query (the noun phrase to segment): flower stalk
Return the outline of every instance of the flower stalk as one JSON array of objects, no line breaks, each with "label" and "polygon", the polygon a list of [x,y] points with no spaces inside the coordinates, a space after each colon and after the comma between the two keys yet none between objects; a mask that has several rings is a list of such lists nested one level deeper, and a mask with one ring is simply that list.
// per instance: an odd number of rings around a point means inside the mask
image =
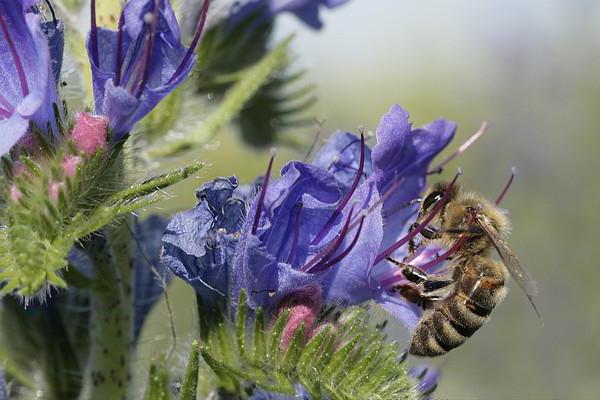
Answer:
[{"label": "flower stalk", "polygon": [[91,310],[93,323],[90,333],[90,352],[81,399],[99,400],[112,399],[127,399],[129,384],[131,379],[130,368],[132,348],[132,312],[133,308],[132,287],[132,264],[130,242],[123,220],[119,226],[108,228],[86,243],[86,251],[95,264],[96,281],[91,290]]}]

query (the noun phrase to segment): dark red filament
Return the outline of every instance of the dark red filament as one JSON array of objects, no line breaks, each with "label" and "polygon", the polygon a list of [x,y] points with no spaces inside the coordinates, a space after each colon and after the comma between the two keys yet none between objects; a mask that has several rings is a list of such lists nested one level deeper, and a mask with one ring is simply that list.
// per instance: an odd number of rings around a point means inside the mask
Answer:
[{"label": "dark red filament", "polygon": [[287,259],[287,264],[291,264],[295,258],[297,253],[298,242],[299,240],[300,226],[301,212],[303,207],[303,203],[298,203],[295,211],[294,228],[291,249]]},{"label": "dark red filament", "polygon": [[324,271],[330,268],[339,262],[347,256],[352,250],[355,246],[357,242],[362,229],[365,217],[363,216],[360,221],[357,231],[350,245],[336,257],[329,261],[325,262],[313,271],[311,272],[319,272]]},{"label": "dark red filament", "polygon": [[263,206],[264,206],[264,201],[267,190],[270,177],[275,155],[274,151],[270,158],[267,170],[265,176],[260,195],[258,201],[251,231],[251,234],[256,234],[258,227]]},{"label": "dark red filament", "polygon": [[98,33],[96,15],[96,0],[91,0],[90,6],[91,18],[90,40],[92,56],[92,60],[95,65],[99,66],[99,59],[98,42],[97,35]]},{"label": "dark red filament", "polygon": [[307,264],[300,268],[301,271],[308,272],[312,272],[312,269],[320,263],[327,261],[339,248],[342,243],[344,238],[348,232],[353,212],[352,208],[342,228],[335,238],[319,253],[312,258]]},{"label": "dark red filament", "polygon": [[463,173],[459,170],[449,185],[445,192],[443,197],[436,204],[425,220],[420,224],[411,232],[395,243],[390,246],[378,255],[375,259],[373,266],[377,264],[389,256],[400,247],[407,243],[424,229],[446,204],[450,196],[451,190],[459,176]]},{"label": "dark red filament", "polygon": [[210,0],[204,0],[200,15],[198,24],[191,44],[178,67],[167,83],[167,85],[171,83],[179,76],[194,53],[196,48],[198,44],[202,33],[204,29],[205,24],[210,3]]},{"label": "dark red filament", "polygon": [[516,175],[516,169],[514,166],[511,170],[511,174],[503,189],[500,194],[497,198],[495,202],[496,205],[499,205],[505,196],[511,185]]},{"label": "dark red filament", "polygon": [[135,97],[139,99],[143,93],[144,89],[149,78],[152,53],[154,42],[155,37],[155,33],[158,22],[160,6],[160,0],[155,0],[153,12],[153,15],[148,34],[144,56],[145,56],[144,61],[142,78],[138,85]]},{"label": "dark red filament", "polygon": [[114,82],[115,86],[119,86],[121,78],[122,58],[122,54],[124,27],[124,13],[122,12],[119,19],[117,35],[117,45],[115,63],[116,63],[115,68],[115,78]]},{"label": "dark red filament", "polygon": [[325,236],[329,231],[337,218],[341,215],[343,208],[347,205],[359,184],[363,174],[365,159],[365,147],[364,134],[361,132],[360,157],[359,166],[354,180],[348,192],[341,200],[333,213],[310,244],[317,245]]}]

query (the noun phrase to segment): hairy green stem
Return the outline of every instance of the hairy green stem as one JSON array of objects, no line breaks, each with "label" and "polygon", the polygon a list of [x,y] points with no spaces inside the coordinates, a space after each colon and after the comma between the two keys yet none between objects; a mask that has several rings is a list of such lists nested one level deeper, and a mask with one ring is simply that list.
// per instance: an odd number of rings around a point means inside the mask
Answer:
[{"label": "hairy green stem", "polygon": [[97,235],[87,242],[85,247],[95,265],[96,281],[91,291],[92,320],[90,330],[90,352],[81,399],[90,400],[125,400],[129,397],[128,388],[131,380],[130,365],[132,350],[132,312],[133,308],[132,289],[132,271],[130,241],[124,224],[121,220],[119,225],[104,229],[101,235]]}]

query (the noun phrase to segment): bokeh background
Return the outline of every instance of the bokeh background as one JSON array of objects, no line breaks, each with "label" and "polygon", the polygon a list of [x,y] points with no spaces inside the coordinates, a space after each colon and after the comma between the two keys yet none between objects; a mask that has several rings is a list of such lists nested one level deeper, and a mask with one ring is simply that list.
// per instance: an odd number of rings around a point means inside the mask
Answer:
[{"label": "bokeh background", "polygon": [[[503,204],[509,210],[515,228],[510,243],[537,281],[541,292],[537,300],[544,320],[540,322],[515,284],[511,283],[509,297],[494,313],[492,320],[463,346],[433,363],[443,368],[443,377],[435,397],[442,399],[591,399],[600,396],[600,247],[598,231],[600,227],[600,187],[597,173],[600,169],[600,2],[589,0],[491,0],[479,2],[464,0],[353,0],[346,5],[324,14],[325,28],[319,32],[310,31],[290,16],[279,18],[275,37],[282,38],[290,32],[297,32],[294,48],[302,66],[310,68],[308,80],[318,85],[319,101],[306,116],[324,119],[323,136],[337,129],[356,131],[359,125],[374,131],[382,114],[395,102],[407,107],[416,126],[441,116],[456,120],[460,128],[451,149],[458,147],[486,119],[490,126],[485,136],[449,168],[448,175],[459,165],[465,169],[462,182],[494,198],[514,164],[520,173]],[[265,168],[269,154],[244,147],[233,128],[220,134],[218,147],[192,156],[214,164],[199,177],[175,188],[173,200],[163,204],[164,214],[194,206],[193,189],[204,180],[217,176],[235,174],[243,181],[250,181]],[[179,345],[189,343],[195,319],[192,291],[178,281],[169,290]],[[157,341],[170,340],[168,312],[163,302],[153,313],[143,335],[142,359],[156,357]],[[304,157],[301,151],[281,149],[277,162]],[[317,127],[289,132],[311,139]],[[402,338],[400,327],[394,331]]]}]

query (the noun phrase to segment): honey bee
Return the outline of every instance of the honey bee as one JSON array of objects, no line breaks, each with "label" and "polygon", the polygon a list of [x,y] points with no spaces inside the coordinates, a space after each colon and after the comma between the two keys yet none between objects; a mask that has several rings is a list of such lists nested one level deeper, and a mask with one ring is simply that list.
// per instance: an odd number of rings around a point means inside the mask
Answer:
[{"label": "honey bee", "polygon": [[[440,356],[461,345],[487,321],[496,305],[502,301],[506,294],[505,284],[509,273],[524,291],[535,311],[539,314],[532,299],[536,292],[536,285],[529,273],[523,268],[505,240],[510,230],[510,221],[498,207],[477,193],[465,190],[456,184],[438,183],[431,187],[421,202],[418,216],[413,229],[425,220],[429,212],[441,201],[447,202],[420,233],[423,238],[418,247],[425,245],[440,245],[449,249],[445,258],[450,260],[451,278],[428,274],[417,267],[388,258],[392,262],[401,266],[404,276],[415,285],[398,289],[399,293],[411,301],[418,303],[425,311],[414,332],[409,352],[414,355],[429,357]],[[493,248],[500,256],[501,262],[491,258]],[[410,247],[412,253],[416,248],[413,241]]]}]

